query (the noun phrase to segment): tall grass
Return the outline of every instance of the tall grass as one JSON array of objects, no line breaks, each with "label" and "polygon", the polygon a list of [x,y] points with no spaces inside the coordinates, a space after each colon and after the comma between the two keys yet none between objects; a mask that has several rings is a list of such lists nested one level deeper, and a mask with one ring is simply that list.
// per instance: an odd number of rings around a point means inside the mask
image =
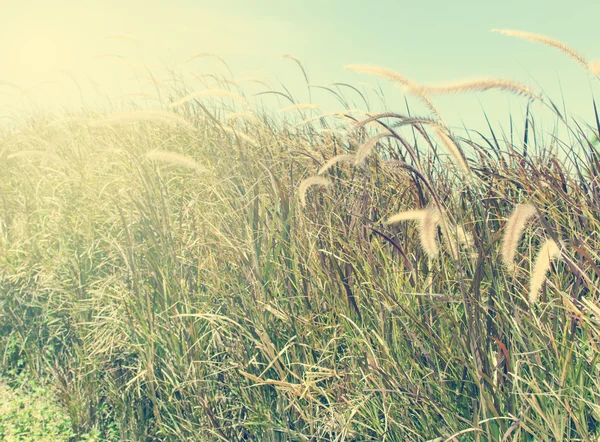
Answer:
[{"label": "tall grass", "polygon": [[[209,94],[191,93],[182,84],[171,90],[173,109],[78,120],[34,120],[0,137],[0,339],[3,369],[51,378],[69,414],[75,435],[94,430],[108,439],[117,431],[121,440],[339,440],[504,440],[597,440],[600,436],[599,294],[600,202],[598,147],[599,127],[559,120],[569,128],[569,143],[549,138],[524,122],[527,149],[493,132],[477,139],[452,134],[436,115],[417,117],[390,112],[358,118],[342,110],[351,127],[341,134],[333,114],[313,119],[302,112],[314,107],[296,106],[283,122],[273,113],[257,110],[245,118],[234,104],[246,99],[236,86],[236,100],[206,101]],[[509,216],[518,207],[534,207],[538,217],[529,227]],[[550,260],[557,252],[546,243],[561,244],[559,260]],[[530,282],[535,267],[543,277]],[[389,79],[404,78],[385,71]]]}]

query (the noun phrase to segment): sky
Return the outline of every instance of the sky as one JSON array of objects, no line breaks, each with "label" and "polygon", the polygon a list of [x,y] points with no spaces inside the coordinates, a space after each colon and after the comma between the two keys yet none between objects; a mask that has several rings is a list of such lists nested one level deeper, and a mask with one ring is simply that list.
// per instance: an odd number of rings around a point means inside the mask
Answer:
[{"label": "sky", "polygon": [[[205,57],[184,63],[189,57],[206,52],[218,54],[229,64],[236,77],[256,76],[255,70],[264,72],[276,88],[287,86],[301,103],[309,101],[305,81],[295,63],[281,57],[287,54],[297,57],[307,68],[310,83],[317,85],[345,82],[363,88],[384,88],[387,109],[405,111],[403,92],[382,79],[346,70],[344,66],[351,64],[369,64],[389,68],[421,83],[441,84],[464,79],[499,78],[518,81],[546,93],[559,102],[564,98],[570,113],[588,120],[592,117],[591,92],[596,85],[585,71],[572,60],[553,48],[491,32],[495,28],[514,29],[547,35],[565,42],[591,60],[600,59],[598,24],[600,1],[586,0],[559,1],[555,0],[426,0],[422,1],[386,0],[367,2],[363,0],[314,0],[292,1],[241,0],[118,0],[23,0],[19,2],[0,0],[6,3],[0,16],[0,116],[15,115],[18,109],[90,106],[117,106],[126,97],[134,97],[152,87],[148,72],[159,78],[168,78],[167,68],[183,69],[192,89],[203,88],[191,74],[223,73],[223,67],[214,59]],[[509,112],[517,119],[524,115],[525,99],[495,92],[444,97],[435,100],[446,119],[452,124],[482,125],[482,107],[493,121],[505,124]],[[312,102],[333,107],[331,94],[312,88]],[[284,104],[271,97],[264,97],[265,105],[277,108]],[[248,85],[253,93],[266,89],[260,84]],[[157,104],[149,101],[144,104],[150,107]]]}]

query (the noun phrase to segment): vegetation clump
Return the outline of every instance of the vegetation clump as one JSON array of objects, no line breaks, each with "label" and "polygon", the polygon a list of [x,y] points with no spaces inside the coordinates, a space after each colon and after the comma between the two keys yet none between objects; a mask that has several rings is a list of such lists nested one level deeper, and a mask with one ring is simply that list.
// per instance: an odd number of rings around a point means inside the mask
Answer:
[{"label": "vegetation clump", "polygon": [[[183,84],[170,82],[160,97],[172,97],[158,109],[138,109],[82,118],[33,120],[0,134],[0,368],[49,378],[68,414],[73,439],[91,433],[107,440],[271,441],[594,440],[600,439],[600,255],[599,121],[587,124],[571,119],[546,97],[517,83],[485,80],[442,87],[423,86],[382,68],[353,66],[361,75],[372,73],[400,83],[426,105],[429,115],[370,110],[368,96],[358,89],[367,109],[351,109],[317,115],[317,106],[294,99],[287,91],[267,90],[259,97],[291,101],[281,112],[257,111],[235,78],[213,76],[205,91],[188,92]],[[493,88],[516,95],[524,107],[552,113],[557,129],[551,136],[524,120],[520,134],[458,132],[446,126],[432,99],[440,93],[479,93]],[[504,32],[558,48],[587,67],[594,66],[566,46],[540,36]]]}]

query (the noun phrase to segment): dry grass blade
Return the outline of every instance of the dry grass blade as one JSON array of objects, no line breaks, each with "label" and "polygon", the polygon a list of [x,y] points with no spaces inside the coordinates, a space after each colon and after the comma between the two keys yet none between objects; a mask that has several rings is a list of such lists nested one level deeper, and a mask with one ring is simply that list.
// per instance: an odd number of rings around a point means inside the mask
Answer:
[{"label": "dry grass blade", "polygon": [[298,187],[298,196],[302,205],[305,206],[306,204],[306,195],[309,187],[317,185],[320,186],[328,186],[332,183],[327,179],[323,177],[319,176],[312,176],[301,181]]},{"label": "dry grass blade", "polygon": [[185,96],[179,100],[172,103],[168,106],[171,108],[177,107],[195,99],[209,97],[225,97],[230,98],[240,103],[245,105],[247,104],[246,100],[239,95],[230,91],[225,90],[221,89],[209,89],[209,90],[194,92]]},{"label": "dry grass blade", "polygon": [[208,171],[204,167],[199,164],[194,160],[186,156],[173,152],[161,150],[154,150],[149,152],[144,156],[148,159],[182,167],[187,169],[194,170],[201,173]]},{"label": "dry grass blade", "polygon": [[334,156],[330,159],[319,169],[318,174],[321,175],[327,171],[335,165],[340,162],[351,162],[355,160],[355,155],[351,154],[342,154]]},{"label": "dry grass blade", "polygon": [[502,243],[501,252],[502,261],[508,268],[512,268],[514,259],[518,246],[519,241],[529,219],[530,219],[536,215],[536,210],[534,206],[530,204],[518,204],[506,224]]},{"label": "dry grass blade", "polygon": [[534,41],[557,49],[564,53],[579,63],[585,68],[588,69],[588,62],[583,56],[569,46],[562,42],[543,35],[514,30],[504,29],[494,29],[491,31],[503,34],[503,35],[512,36],[531,41]]},{"label": "dry grass blade", "polygon": [[533,269],[531,278],[530,287],[529,300],[532,304],[536,303],[543,284],[545,282],[547,273],[550,268],[551,261],[560,257],[560,249],[554,240],[547,240],[541,247],[536,258]]}]

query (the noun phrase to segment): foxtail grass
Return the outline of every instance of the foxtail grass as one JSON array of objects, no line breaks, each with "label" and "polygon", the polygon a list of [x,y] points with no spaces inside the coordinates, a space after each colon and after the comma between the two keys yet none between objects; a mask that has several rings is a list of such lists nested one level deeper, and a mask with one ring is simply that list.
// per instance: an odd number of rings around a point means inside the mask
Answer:
[{"label": "foxtail grass", "polygon": [[560,257],[560,249],[554,240],[549,239],[543,243],[539,250],[533,266],[530,282],[529,302],[532,304],[536,303],[543,285],[546,280],[547,273],[550,268],[552,260],[556,259]]},{"label": "foxtail grass", "polygon": [[302,205],[306,207],[306,201],[307,193],[308,189],[312,186],[328,186],[332,183],[326,178],[319,176],[312,176],[301,181],[298,187],[298,197]]},{"label": "foxtail grass", "polygon": [[326,172],[330,169],[337,164],[341,162],[355,162],[355,154],[341,154],[335,156],[330,159],[319,169],[318,174],[320,175]]},{"label": "foxtail grass", "polygon": [[557,49],[570,57],[586,69],[588,69],[588,62],[582,55],[566,44],[558,40],[542,35],[522,31],[505,29],[494,29],[493,32],[501,33],[502,34],[540,43]]},{"label": "foxtail grass", "polygon": [[145,155],[148,159],[169,164],[178,166],[195,171],[201,173],[207,172],[207,169],[201,165],[191,158],[177,153],[168,151],[160,150],[153,150]]},{"label": "foxtail grass", "polygon": [[504,264],[511,270],[514,266],[514,260],[518,247],[519,243],[528,221],[536,215],[536,210],[534,206],[530,204],[518,204],[515,208],[505,225],[501,249],[501,257]]}]

